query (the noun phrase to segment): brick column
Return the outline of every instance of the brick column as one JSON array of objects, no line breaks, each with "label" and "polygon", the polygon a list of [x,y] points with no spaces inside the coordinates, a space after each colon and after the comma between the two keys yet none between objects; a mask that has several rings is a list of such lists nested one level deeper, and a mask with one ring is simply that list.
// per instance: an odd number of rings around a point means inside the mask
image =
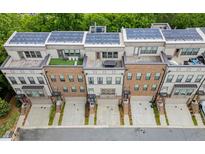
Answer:
[{"label": "brick column", "polygon": [[197,113],[199,113],[199,105],[197,101],[195,100],[194,99],[191,103],[191,107],[194,114]]},{"label": "brick column", "polygon": [[165,112],[164,99],[162,97],[158,97],[156,101],[157,107],[160,114],[165,114]]}]

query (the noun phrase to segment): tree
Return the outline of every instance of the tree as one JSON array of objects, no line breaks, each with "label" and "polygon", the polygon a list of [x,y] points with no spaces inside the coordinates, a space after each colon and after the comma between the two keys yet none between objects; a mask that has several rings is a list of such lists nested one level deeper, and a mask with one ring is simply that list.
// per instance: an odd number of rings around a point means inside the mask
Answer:
[{"label": "tree", "polygon": [[3,101],[0,97],[0,117],[2,117],[6,115],[6,113],[7,115],[10,110],[10,104],[4,100]]}]

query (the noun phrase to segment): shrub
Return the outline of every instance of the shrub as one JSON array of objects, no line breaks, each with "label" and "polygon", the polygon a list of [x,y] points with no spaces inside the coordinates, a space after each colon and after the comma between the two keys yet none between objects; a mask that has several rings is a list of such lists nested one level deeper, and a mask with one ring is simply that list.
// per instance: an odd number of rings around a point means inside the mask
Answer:
[{"label": "shrub", "polygon": [[18,100],[16,102],[16,106],[17,108],[21,108],[22,104],[22,102]]},{"label": "shrub", "polygon": [[4,100],[3,101],[0,97],[0,117],[2,117],[6,115],[6,113],[7,115],[10,110],[10,104]]}]

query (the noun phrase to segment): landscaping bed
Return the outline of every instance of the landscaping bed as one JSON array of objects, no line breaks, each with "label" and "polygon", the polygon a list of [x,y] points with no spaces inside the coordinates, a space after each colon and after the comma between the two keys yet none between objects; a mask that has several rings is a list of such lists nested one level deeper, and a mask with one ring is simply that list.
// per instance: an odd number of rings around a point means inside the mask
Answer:
[{"label": "landscaping bed", "polygon": [[19,119],[20,114],[19,110],[16,106],[16,100],[14,96],[10,101],[11,109],[7,115],[3,117],[0,118],[0,137],[1,137],[8,131],[14,131],[15,125],[16,124],[18,119]]}]

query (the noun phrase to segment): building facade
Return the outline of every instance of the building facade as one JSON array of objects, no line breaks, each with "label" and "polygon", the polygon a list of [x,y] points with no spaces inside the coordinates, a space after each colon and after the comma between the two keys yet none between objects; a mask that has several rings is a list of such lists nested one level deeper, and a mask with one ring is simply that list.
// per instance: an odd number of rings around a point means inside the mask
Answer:
[{"label": "building facade", "polygon": [[152,99],[161,98],[167,103],[171,103],[178,100],[183,103],[186,103],[199,93],[202,99],[205,93],[204,83],[205,67],[204,50],[205,52],[205,28],[172,29],[167,25],[153,24],[151,28],[122,28],[120,32],[107,32],[104,26],[102,31],[97,31],[93,30],[87,32],[81,31],[54,31],[49,33],[45,32],[14,32],[7,41],[4,46],[8,54],[8,57],[1,66],[1,70],[17,94],[27,98],[38,97],[52,98],[56,96],[60,99],[65,99],[65,97],[86,97],[90,94],[94,94],[98,98],[119,98],[120,101],[124,93],[128,92],[130,97],[135,96],[151,96]]}]

